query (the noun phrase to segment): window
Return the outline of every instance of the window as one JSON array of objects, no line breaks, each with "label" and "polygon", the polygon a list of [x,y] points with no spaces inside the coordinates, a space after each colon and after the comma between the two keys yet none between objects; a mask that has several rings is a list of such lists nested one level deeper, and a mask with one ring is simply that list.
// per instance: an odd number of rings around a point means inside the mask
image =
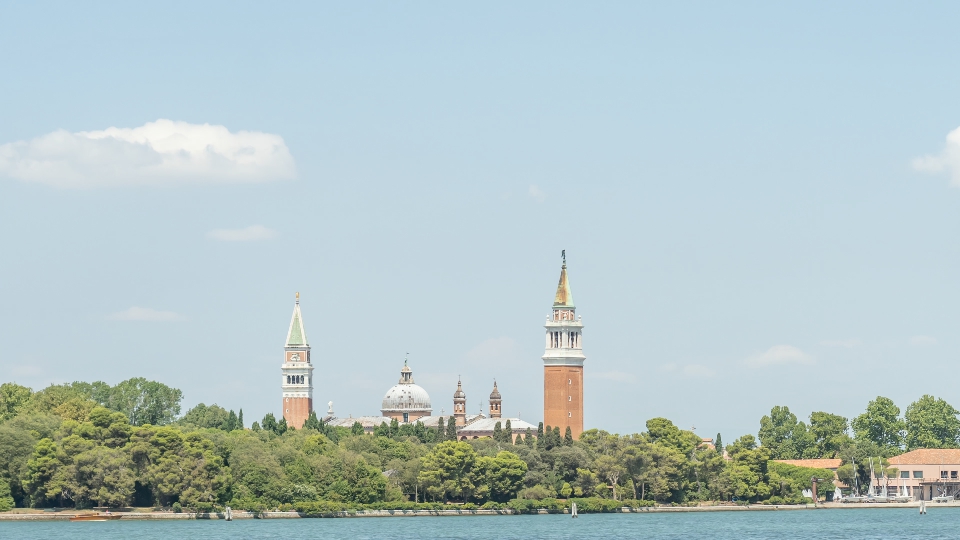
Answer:
[{"label": "window", "polygon": [[947,477],[947,471],[941,471],[941,479],[946,479]]},{"label": "window", "polygon": [[403,413],[403,421],[404,423],[408,423],[409,421],[409,413]]},{"label": "window", "polygon": [[568,417],[572,417],[572,412],[568,412]]},{"label": "window", "polygon": [[568,396],[568,402],[571,401],[572,401],[572,396]]},{"label": "window", "polygon": [[568,379],[568,384],[572,384],[572,379]]},{"label": "window", "polygon": [[950,471],[950,478],[953,479],[958,479],[958,471]]},{"label": "window", "polygon": [[905,479],[910,477],[910,472],[908,471],[900,471],[900,478],[904,478]]},{"label": "window", "polygon": [[921,471],[913,471],[913,478],[917,478],[922,479],[923,477],[923,472]]}]

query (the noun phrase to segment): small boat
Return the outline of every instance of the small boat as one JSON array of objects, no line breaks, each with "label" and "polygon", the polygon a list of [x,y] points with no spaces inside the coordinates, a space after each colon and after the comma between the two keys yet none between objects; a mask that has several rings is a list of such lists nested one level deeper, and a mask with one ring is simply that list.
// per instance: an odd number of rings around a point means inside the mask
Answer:
[{"label": "small boat", "polygon": [[69,521],[91,521],[100,522],[121,519],[122,515],[114,514],[107,512],[105,513],[84,514],[72,516]]}]

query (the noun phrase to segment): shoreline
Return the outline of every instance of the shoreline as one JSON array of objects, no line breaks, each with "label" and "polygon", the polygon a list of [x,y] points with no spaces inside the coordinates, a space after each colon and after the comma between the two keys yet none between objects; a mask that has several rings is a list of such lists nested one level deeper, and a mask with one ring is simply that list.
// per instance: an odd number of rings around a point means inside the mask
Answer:
[{"label": "shoreline", "polygon": [[[264,512],[260,513],[232,510],[233,520],[260,519],[296,519],[341,518],[474,516],[519,515],[516,511],[509,509],[496,510],[488,509],[460,510],[451,509],[447,510],[364,510],[311,514],[289,511]],[[634,514],[655,513],[766,511],[787,511],[845,509],[919,508],[919,502],[905,503],[833,503],[797,505],[770,505],[673,507],[669,506],[636,508],[624,507],[610,513]],[[197,513],[149,512],[113,512],[126,521],[158,520],[225,520],[224,512]],[[0,521],[66,521],[75,516],[92,513],[70,510],[57,511],[27,512],[10,512],[0,513]],[[926,505],[929,510],[960,507],[960,502],[946,503],[933,503]],[[524,515],[569,514],[568,510],[553,510],[542,509]]]}]

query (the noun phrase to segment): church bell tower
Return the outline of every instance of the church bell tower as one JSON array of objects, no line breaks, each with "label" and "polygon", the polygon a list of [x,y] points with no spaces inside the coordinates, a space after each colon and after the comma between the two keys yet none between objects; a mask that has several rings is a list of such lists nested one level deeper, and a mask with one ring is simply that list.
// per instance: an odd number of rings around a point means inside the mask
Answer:
[{"label": "church bell tower", "polygon": [[558,287],[556,292],[551,314],[545,323],[546,335],[546,348],[542,359],[544,363],[544,424],[554,427],[559,427],[562,435],[569,426],[575,440],[583,432],[583,366],[585,359],[582,349],[581,337],[583,325],[580,319],[576,317],[574,303],[569,283],[564,250],[562,254],[563,260]]},{"label": "church bell tower", "polygon": [[296,293],[296,300],[293,313],[284,348],[284,362],[282,366],[282,378],[281,383],[283,399],[283,417],[289,426],[300,429],[313,410],[312,405],[313,383],[312,374],[313,368],[310,357],[310,348],[304,328],[299,300],[299,293]]}]

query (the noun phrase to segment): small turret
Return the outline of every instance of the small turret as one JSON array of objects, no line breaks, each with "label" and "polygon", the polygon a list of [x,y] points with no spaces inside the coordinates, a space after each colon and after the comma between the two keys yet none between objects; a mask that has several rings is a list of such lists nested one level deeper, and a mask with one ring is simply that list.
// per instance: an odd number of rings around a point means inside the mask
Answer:
[{"label": "small turret", "polygon": [[492,391],[489,397],[489,406],[490,418],[501,418],[501,401],[502,403],[501,395],[497,387],[496,381],[494,381],[494,386]]},{"label": "small turret", "polygon": [[463,426],[466,422],[466,413],[465,409],[466,403],[466,396],[462,389],[462,384],[458,377],[458,382],[457,389],[454,395],[454,415],[457,426]]}]

